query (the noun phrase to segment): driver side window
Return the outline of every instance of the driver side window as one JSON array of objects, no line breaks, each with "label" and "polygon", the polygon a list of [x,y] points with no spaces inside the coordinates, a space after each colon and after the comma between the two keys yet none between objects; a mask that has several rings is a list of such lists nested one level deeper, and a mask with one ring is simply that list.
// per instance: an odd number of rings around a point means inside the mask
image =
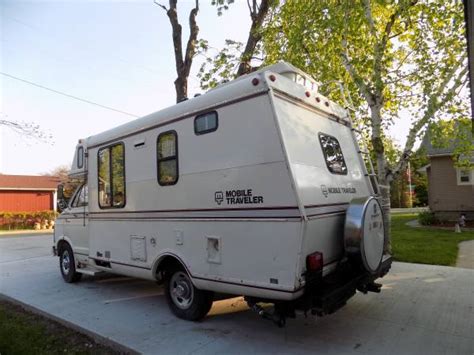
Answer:
[{"label": "driver side window", "polygon": [[83,185],[78,193],[77,193],[75,198],[71,206],[72,207],[84,207],[88,205],[88,188],[86,183],[85,185]]}]

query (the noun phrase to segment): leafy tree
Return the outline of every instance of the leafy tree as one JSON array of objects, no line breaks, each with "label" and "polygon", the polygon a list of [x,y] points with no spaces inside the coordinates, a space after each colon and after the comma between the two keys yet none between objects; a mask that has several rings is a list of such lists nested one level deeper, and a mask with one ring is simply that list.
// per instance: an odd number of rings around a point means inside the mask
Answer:
[{"label": "leafy tree", "polygon": [[[381,200],[386,216],[386,226],[390,226],[390,183],[404,171],[417,138],[423,133],[429,123],[442,117],[456,119],[468,116],[468,107],[464,88],[467,80],[467,64],[462,3],[458,1],[432,0],[402,0],[398,1],[378,0],[335,0],[315,1],[296,0],[288,1],[275,12],[263,35],[267,64],[284,59],[305,70],[323,83],[321,91],[340,103],[350,101],[354,107],[356,120],[365,125],[375,157],[378,179],[381,189]],[[383,140],[387,130],[404,112],[411,116],[412,124],[406,142],[394,164],[389,164]],[[385,251],[391,251],[389,229],[387,228]],[[344,90],[334,90],[341,86]]]},{"label": "leafy tree", "polygon": [[[201,88],[208,89],[216,86],[219,82],[231,80],[237,77],[251,72],[256,62],[259,66],[263,61],[261,42],[264,28],[269,19],[272,12],[279,4],[280,0],[247,0],[251,24],[246,43],[239,42],[229,39],[225,40],[225,47],[213,56],[208,56],[199,71],[198,76],[201,81]],[[223,15],[224,10],[228,10],[230,5],[235,0],[212,0],[212,4],[217,7],[217,12],[219,16]],[[209,49],[206,41],[201,49],[203,54],[207,53]]]},{"label": "leafy tree", "polygon": [[429,139],[431,144],[435,148],[449,148],[453,154],[453,159],[456,165],[462,167],[474,167],[474,141],[472,131],[474,128],[474,123],[466,117],[465,119],[451,120],[441,120],[435,123],[431,123],[429,126],[426,139]]},{"label": "leafy tree", "polygon": [[189,18],[189,36],[187,42],[186,48],[183,55],[182,34],[182,26],[179,22],[177,6],[178,0],[169,0],[169,8],[161,4],[155,0],[155,3],[165,11],[171,24],[174,49],[175,65],[176,67],[177,77],[174,83],[176,92],[176,99],[177,103],[187,99],[188,79],[195,54],[197,52],[199,28],[197,24],[196,18],[199,11],[199,0],[195,0],[195,7],[190,11]]},{"label": "leafy tree", "polygon": [[48,176],[57,177],[59,181],[63,186],[64,197],[67,201],[71,198],[74,192],[80,184],[81,182],[80,180],[72,179],[68,176],[70,167],[66,165],[61,165],[51,170],[50,172],[41,174],[44,176]]}]

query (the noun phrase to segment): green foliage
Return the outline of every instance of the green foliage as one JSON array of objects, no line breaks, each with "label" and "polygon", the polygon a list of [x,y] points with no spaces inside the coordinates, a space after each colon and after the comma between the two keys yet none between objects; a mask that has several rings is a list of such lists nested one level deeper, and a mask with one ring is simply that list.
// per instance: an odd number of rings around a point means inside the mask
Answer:
[{"label": "green foliage", "polygon": [[453,266],[456,262],[458,251],[458,244],[463,241],[474,239],[474,231],[463,231],[463,233],[456,233],[453,231],[430,228],[414,228],[406,225],[407,222],[416,219],[416,214],[409,215],[392,215],[392,224],[391,228],[392,234],[392,246],[395,260],[405,262],[439,265]]},{"label": "green foliage", "polygon": [[[245,44],[231,39],[226,39],[224,47],[214,53],[209,53],[209,47],[203,48],[199,50],[199,54],[203,55],[207,58],[201,66],[197,75],[200,80],[200,85],[203,90],[207,90],[225,82],[235,79],[235,77],[244,73],[238,69],[244,63],[252,68],[244,72],[247,72],[257,68],[264,62],[261,39],[265,28],[274,11],[278,6],[281,0],[248,0],[247,3],[251,20],[249,35]],[[230,4],[235,0],[212,0],[211,4],[216,6],[218,11],[218,16],[222,15],[223,11],[228,9]]]},{"label": "green foliage", "polygon": [[441,120],[430,125],[428,129],[428,132],[431,144],[434,148],[448,148],[452,150],[455,163],[456,166],[469,168],[474,166],[474,148],[473,125],[472,121],[466,117],[454,120]]},{"label": "green foliage", "polygon": [[433,212],[429,211],[425,211],[418,214],[418,220],[421,225],[425,225],[427,226],[435,224],[439,222],[439,221]]},{"label": "green foliage", "polygon": [[413,206],[416,207],[420,207],[427,206],[428,204],[428,187],[427,176],[425,175],[418,175],[418,180],[414,182],[415,188],[414,188],[416,200],[414,202]]},{"label": "green foliage", "polygon": [[47,221],[51,221],[56,219],[59,213],[51,210],[44,210],[46,211],[26,212],[0,212],[0,228],[9,230],[24,229],[33,229],[35,223],[39,223],[43,224]]},{"label": "green foliage", "polygon": [[202,89],[207,90],[215,87],[219,84],[234,79],[236,74],[237,69],[240,63],[240,59],[243,51],[243,43],[226,39],[225,43],[225,47],[212,57],[207,57],[201,66],[197,75],[200,80]]},{"label": "green foliage", "polygon": [[229,9],[229,5],[235,2],[235,0],[211,0],[211,5],[216,7],[218,16],[220,16],[224,13],[222,12]]}]

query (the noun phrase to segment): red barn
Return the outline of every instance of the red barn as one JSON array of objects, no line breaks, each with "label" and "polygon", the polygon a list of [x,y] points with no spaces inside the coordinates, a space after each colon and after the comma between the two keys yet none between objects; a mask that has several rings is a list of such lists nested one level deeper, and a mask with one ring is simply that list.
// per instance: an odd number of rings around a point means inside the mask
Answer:
[{"label": "red barn", "polygon": [[57,177],[49,176],[6,175],[0,174],[0,211],[5,212],[26,212],[33,211],[56,210],[57,192],[57,187],[59,180]]}]

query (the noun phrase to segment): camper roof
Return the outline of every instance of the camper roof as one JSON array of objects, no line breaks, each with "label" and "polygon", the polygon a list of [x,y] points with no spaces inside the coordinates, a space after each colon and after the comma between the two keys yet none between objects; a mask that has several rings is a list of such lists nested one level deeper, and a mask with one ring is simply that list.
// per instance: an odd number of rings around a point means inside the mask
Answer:
[{"label": "camper roof", "polygon": [[299,69],[288,63],[283,61],[279,61],[278,63],[265,67],[247,74],[228,82],[221,84],[214,88],[208,91],[216,90],[228,85],[245,79],[250,75],[258,74],[269,71],[282,75],[286,77],[295,82],[307,87],[307,88],[315,91],[319,88],[319,83],[310,76]]}]

